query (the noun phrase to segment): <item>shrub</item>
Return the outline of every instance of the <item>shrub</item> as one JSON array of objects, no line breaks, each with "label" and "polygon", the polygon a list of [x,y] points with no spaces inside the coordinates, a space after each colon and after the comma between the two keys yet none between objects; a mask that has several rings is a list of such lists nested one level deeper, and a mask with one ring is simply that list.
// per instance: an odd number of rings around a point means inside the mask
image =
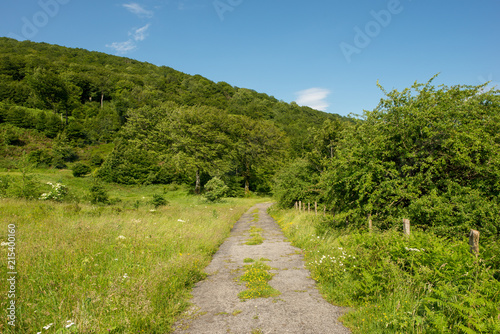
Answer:
[{"label": "shrub", "polygon": [[369,213],[382,223],[381,228],[386,229],[399,224],[402,217],[409,217],[415,225],[432,229],[441,235],[450,236],[475,228],[481,230],[484,235],[499,235],[500,223],[496,213],[500,210],[499,200],[500,186],[500,160],[498,156],[498,135],[500,128],[500,96],[498,91],[484,92],[480,86],[433,87],[430,82],[424,85],[416,83],[410,89],[388,92],[374,111],[364,111],[364,121],[347,128],[338,144],[335,156],[330,160],[327,170],[322,173],[320,183],[327,204],[341,214],[345,222],[362,222]]},{"label": "shrub", "polygon": [[52,189],[48,193],[44,193],[40,196],[40,200],[48,200],[61,201],[65,198],[68,193],[68,189],[65,185],[58,183],[54,184],[50,182],[46,183],[52,187]]},{"label": "shrub", "polygon": [[90,162],[91,166],[98,167],[100,167],[104,161],[103,157],[102,156],[98,154],[95,154],[91,156]]},{"label": "shrub", "polygon": [[4,197],[7,195],[7,191],[11,183],[11,178],[7,175],[3,176],[0,176],[0,197]]},{"label": "shrub", "polygon": [[53,162],[53,158],[48,150],[45,150],[39,149],[29,153],[28,158],[29,156],[29,161],[35,165],[37,167],[49,167]]},{"label": "shrub", "polygon": [[224,182],[219,178],[215,177],[206,183],[205,188],[205,197],[206,197],[208,201],[213,202],[220,200],[227,193],[228,189],[228,188]]},{"label": "shrub", "polygon": [[164,206],[168,204],[168,202],[163,195],[158,194],[154,194],[151,203],[155,208],[157,208],[161,206]]},{"label": "shrub", "polygon": [[108,204],[109,202],[109,197],[106,191],[102,185],[98,182],[94,182],[90,189],[90,195],[89,193],[90,201],[93,204]]},{"label": "shrub", "polygon": [[76,163],[73,168],[73,176],[76,177],[82,177],[90,173],[91,172],[91,168],[87,165],[82,163]]}]

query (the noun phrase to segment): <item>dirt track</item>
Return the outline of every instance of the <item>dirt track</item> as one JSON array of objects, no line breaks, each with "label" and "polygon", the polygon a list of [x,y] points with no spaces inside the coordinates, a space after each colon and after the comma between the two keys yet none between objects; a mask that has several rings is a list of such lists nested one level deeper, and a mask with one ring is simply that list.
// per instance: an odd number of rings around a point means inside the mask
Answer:
[{"label": "dirt track", "polygon": [[[206,271],[209,275],[207,279],[197,284],[193,291],[192,306],[185,314],[183,319],[176,324],[174,333],[208,334],[229,333],[297,333],[304,334],[351,333],[336,320],[343,313],[343,309],[327,303],[318,292],[308,270],[304,266],[303,258],[300,249],[290,246],[279,227],[266,211],[270,204],[258,204],[247,211],[235,225],[229,237],[214,256]],[[250,299],[243,301],[238,298],[238,293],[245,290],[245,286],[237,278],[243,274],[244,258],[260,259],[265,258],[270,260],[267,264],[273,268],[270,272],[275,274],[269,284],[282,293],[278,297]],[[259,245],[246,245],[245,241],[249,239],[249,230],[252,225],[263,229],[264,242]],[[259,220],[252,222],[254,209],[258,209]]]}]

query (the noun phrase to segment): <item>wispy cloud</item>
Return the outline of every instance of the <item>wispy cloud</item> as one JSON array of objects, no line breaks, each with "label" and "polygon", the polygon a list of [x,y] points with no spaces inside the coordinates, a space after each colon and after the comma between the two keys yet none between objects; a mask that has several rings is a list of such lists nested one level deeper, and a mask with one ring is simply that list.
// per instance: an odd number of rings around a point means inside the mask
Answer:
[{"label": "wispy cloud", "polygon": [[107,44],[106,47],[114,49],[117,53],[122,54],[128,53],[128,52],[132,51],[137,48],[137,46],[132,39],[130,39],[124,42],[114,42],[110,44]]},{"label": "wispy cloud", "polygon": [[150,26],[150,24],[148,24],[144,26],[133,31],[134,32],[129,32],[129,36],[133,36],[131,37],[136,41],[142,41],[148,36],[147,31]]},{"label": "wispy cloud", "polygon": [[198,10],[202,9],[206,7],[206,4],[201,3],[197,1],[189,0],[179,0],[177,4],[177,9],[181,11],[190,10]]},{"label": "wispy cloud", "polygon": [[131,3],[127,4],[123,4],[123,8],[124,7],[129,11],[134,14],[142,18],[151,18],[154,14],[154,12],[150,10],[147,10],[143,7],[137,3]]},{"label": "wispy cloud", "polygon": [[328,102],[326,102],[326,99],[331,92],[330,90],[323,88],[312,88],[304,90],[294,93],[297,97],[297,104],[310,107],[318,110],[325,111],[329,106]]}]

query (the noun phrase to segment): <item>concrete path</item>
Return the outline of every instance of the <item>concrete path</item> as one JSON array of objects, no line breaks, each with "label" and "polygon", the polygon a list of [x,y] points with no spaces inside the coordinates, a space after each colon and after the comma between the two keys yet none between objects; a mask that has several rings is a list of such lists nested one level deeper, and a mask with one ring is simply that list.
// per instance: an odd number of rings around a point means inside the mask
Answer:
[{"label": "concrete path", "polygon": [[[198,283],[193,290],[192,307],[184,314],[183,319],[176,324],[174,333],[206,334],[233,333],[298,333],[302,334],[351,333],[336,320],[343,312],[342,308],[331,305],[323,299],[316,289],[314,280],[310,279],[310,272],[305,268],[301,250],[292,246],[287,242],[280,228],[266,211],[270,204],[258,204],[247,211],[235,225],[229,237],[214,256],[206,271],[209,275],[207,279]],[[274,269],[269,271],[275,275],[268,283],[282,293],[277,297],[249,299],[243,301],[238,298],[238,293],[245,290],[245,285],[237,279],[243,274],[244,258],[260,259],[265,258],[271,260],[265,263]],[[249,230],[252,225],[263,229],[264,242],[259,245],[246,245],[245,242],[250,238]],[[258,209],[259,221],[253,221],[255,210]]]}]

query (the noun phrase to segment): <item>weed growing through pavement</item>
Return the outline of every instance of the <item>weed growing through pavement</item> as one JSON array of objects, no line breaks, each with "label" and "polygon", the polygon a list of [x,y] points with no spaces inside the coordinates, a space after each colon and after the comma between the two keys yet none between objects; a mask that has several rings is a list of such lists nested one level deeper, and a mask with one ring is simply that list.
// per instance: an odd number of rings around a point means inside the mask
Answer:
[{"label": "weed growing through pavement", "polygon": [[243,291],[238,294],[238,297],[242,299],[265,298],[277,296],[281,294],[279,291],[271,287],[268,283],[272,278],[274,274],[268,273],[271,267],[265,264],[260,261],[258,261],[250,265],[246,265],[244,274],[240,278],[240,280],[246,282],[246,288],[248,289]]},{"label": "weed growing through pavement", "polygon": [[262,244],[264,240],[261,234],[261,232],[264,230],[261,228],[259,228],[255,226],[251,226],[250,230],[249,230],[251,238],[244,244],[249,245],[258,245]]}]

